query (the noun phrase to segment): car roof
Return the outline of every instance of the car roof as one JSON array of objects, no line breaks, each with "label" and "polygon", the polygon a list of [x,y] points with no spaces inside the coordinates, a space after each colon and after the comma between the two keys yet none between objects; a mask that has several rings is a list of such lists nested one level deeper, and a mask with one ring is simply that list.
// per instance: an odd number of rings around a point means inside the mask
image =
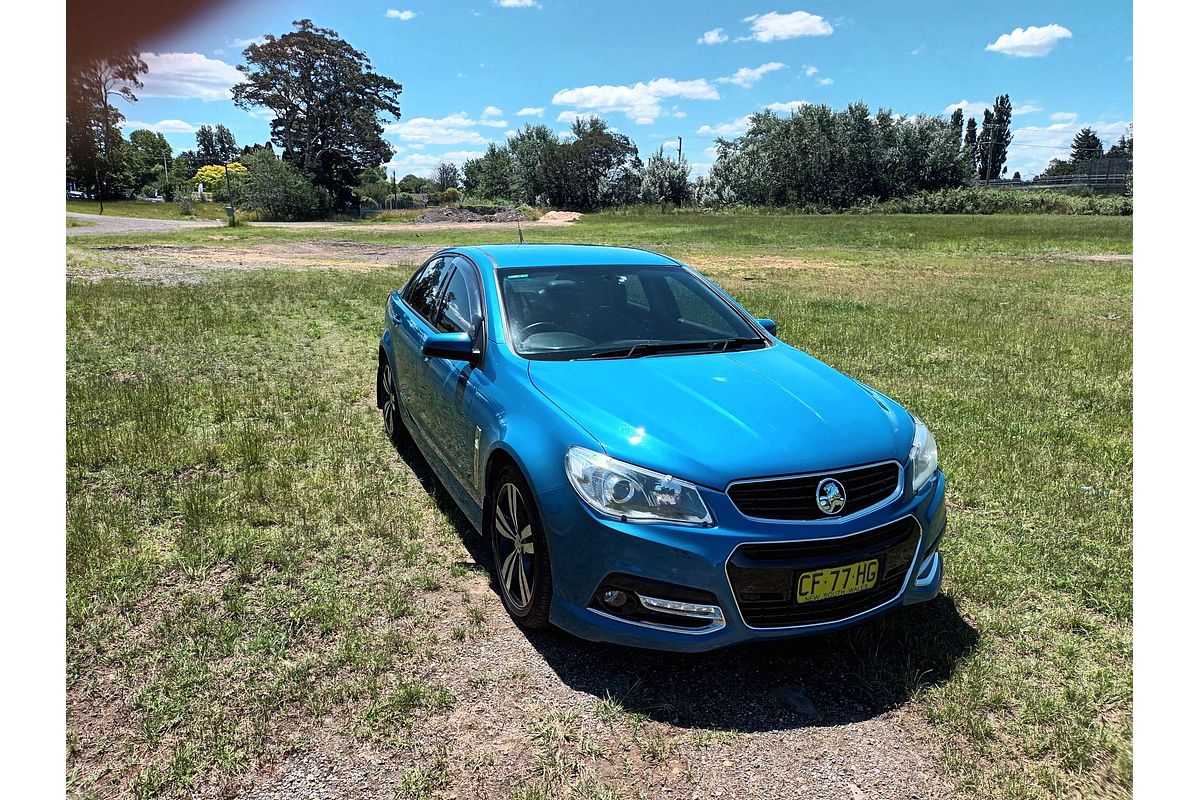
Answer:
[{"label": "car roof", "polygon": [[679,265],[677,261],[664,255],[650,251],[636,248],[580,244],[556,244],[527,243],[484,245],[449,249],[472,256],[481,267],[490,263],[497,268],[514,267],[526,268],[550,266]]}]

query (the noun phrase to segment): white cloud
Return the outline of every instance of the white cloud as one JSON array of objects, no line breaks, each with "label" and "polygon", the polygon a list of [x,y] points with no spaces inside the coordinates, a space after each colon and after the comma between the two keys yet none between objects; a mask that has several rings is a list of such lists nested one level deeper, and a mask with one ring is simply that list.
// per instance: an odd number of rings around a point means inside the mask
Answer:
[{"label": "white cloud", "polygon": [[1003,53],[1010,56],[1021,57],[1038,57],[1045,56],[1054,49],[1060,39],[1072,38],[1071,30],[1057,24],[1051,24],[1044,26],[1031,26],[1027,28],[1016,28],[1010,33],[1002,34],[993,42],[987,45],[986,50]]},{"label": "white cloud", "polygon": [[766,109],[778,113],[789,113],[802,106],[810,104],[805,100],[793,100],[784,102],[774,102],[763,107]]},{"label": "white cloud", "polygon": [[965,117],[981,117],[984,111],[992,108],[991,104],[982,101],[972,102],[964,99],[956,103],[949,105],[944,109],[943,113],[950,114],[957,109],[961,109]]},{"label": "white cloud", "polygon": [[697,39],[697,44],[712,45],[720,44],[728,41],[729,37],[724,32],[723,28],[718,27],[704,33],[701,37]]},{"label": "white cloud", "polygon": [[496,128],[503,128],[508,126],[507,120],[499,119],[494,119],[488,118],[478,120],[478,124],[485,126]]},{"label": "white cloud", "polygon": [[517,135],[518,131],[511,129],[505,131],[505,138],[511,138]]},{"label": "white cloud", "polygon": [[834,80],[831,78],[825,77],[818,80],[817,83],[820,86],[828,86],[833,84]]},{"label": "white cloud", "polygon": [[440,154],[418,153],[412,153],[399,157],[395,157],[384,166],[389,170],[394,170],[401,175],[411,173],[421,175],[428,172],[442,162],[461,163],[466,160],[478,158],[484,155],[484,151],[475,151],[460,150],[444,152]]},{"label": "white cloud", "polygon": [[130,130],[144,129],[156,132],[167,133],[193,133],[198,129],[191,124],[177,119],[166,119],[153,123],[148,123],[136,121],[126,121],[121,123],[120,127]]},{"label": "white cloud", "polygon": [[[963,99],[957,103],[951,104],[944,109],[943,113],[950,114],[956,109],[962,109],[965,117],[976,117],[981,118],[985,110],[989,110],[993,107],[991,103],[979,101],[974,102]],[[1015,116],[1036,113],[1041,111],[1042,107],[1036,103],[1030,102],[1014,106],[1011,113]]]},{"label": "white cloud", "polygon": [[791,39],[806,36],[819,36],[833,34],[833,28],[823,17],[803,11],[798,11],[782,14],[773,11],[766,14],[748,16],[742,21],[751,22],[751,35],[740,40],[752,39],[762,42]]},{"label": "white cloud", "polygon": [[721,137],[734,137],[742,135],[748,130],[750,119],[750,115],[746,115],[729,122],[720,124],[713,126],[705,124],[696,130],[698,134],[706,136]]},{"label": "white cloud", "polygon": [[552,101],[555,105],[566,105],[586,110],[605,112],[623,112],[637,124],[651,124],[663,114],[661,100],[673,97],[688,99],[719,99],[719,92],[704,79],[681,81],[670,78],[657,78],[646,83],[640,82],[633,85],[594,85],[561,90],[553,96]]},{"label": "white cloud", "polygon": [[259,37],[247,38],[236,38],[232,41],[232,45],[243,48],[247,47],[252,44],[261,45],[266,42],[266,36],[257,36]]},{"label": "white cloud", "polygon": [[392,8],[386,10],[386,17],[391,18],[398,19],[402,21],[408,21],[412,19],[416,16],[415,12],[408,10],[400,10]]},{"label": "white cloud", "polygon": [[820,70],[816,67],[811,65],[804,68],[804,74],[809,77],[813,76]]},{"label": "white cloud", "polygon": [[529,116],[542,117],[545,111],[545,107],[523,107],[515,114],[518,116]]},{"label": "white cloud", "polygon": [[560,122],[574,123],[578,119],[586,120],[593,118],[603,118],[599,115],[591,112],[576,110],[566,110],[559,113],[555,121]]},{"label": "white cloud", "polygon": [[780,62],[770,62],[755,68],[743,67],[737,70],[734,75],[715,79],[720,83],[731,83],[747,89],[768,73],[782,69],[787,65]]},{"label": "white cloud", "polygon": [[230,88],[243,80],[242,74],[231,65],[217,59],[212,59],[200,53],[147,53],[140,54],[150,70],[141,78],[145,86],[136,92],[139,96],[205,100],[205,101],[230,99]]},{"label": "white cloud", "polygon": [[526,8],[536,6],[535,0],[497,0],[497,5],[506,8]]},{"label": "white cloud", "polygon": [[483,110],[482,115],[484,117],[498,117],[503,115],[503,111],[499,108],[493,105],[489,105]]},{"label": "white cloud", "polygon": [[[384,126],[385,132],[395,136],[405,143],[423,143],[445,145],[464,144],[483,145],[489,142],[474,128],[483,122],[493,122],[472,119],[464,112],[457,112],[438,119],[418,117]],[[500,121],[500,126],[504,127],[506,123]]]},{"label": "white cloud", "polygon": [[1050,119],[1055,122],[1074,122],[1078,116],[1075,112],[1055,112],[1050,115]]}]

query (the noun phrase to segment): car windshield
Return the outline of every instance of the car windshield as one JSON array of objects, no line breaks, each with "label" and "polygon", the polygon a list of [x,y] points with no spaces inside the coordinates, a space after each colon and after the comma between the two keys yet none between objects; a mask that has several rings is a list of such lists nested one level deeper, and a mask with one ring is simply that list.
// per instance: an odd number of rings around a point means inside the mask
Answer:
[{"label": "car windshield", "polygon": [[675,266],[589,266],[521,268],[499,270],[499,284],[511,341],[516,352],[530,359],[565,360],[596,358],[633,358],[652,355],[721,351],[762,347],[768,344],[739,312],[689,271]]}]

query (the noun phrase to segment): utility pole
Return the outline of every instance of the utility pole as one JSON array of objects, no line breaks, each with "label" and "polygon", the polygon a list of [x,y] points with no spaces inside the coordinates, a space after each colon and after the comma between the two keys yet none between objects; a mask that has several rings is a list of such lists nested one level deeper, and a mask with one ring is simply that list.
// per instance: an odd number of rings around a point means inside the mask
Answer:
[{"label": "utility pole", "polygon": [[168,186],[169,188],[169,180],[168,157],[166,151],[163,152],[164,168],[163,197],[165,202]]},{"label": "utility pole", "polygon": [[681,163],[682,157],[682,138],[681,136],[677,138],[679,143],[678,148],[678,163]]},{"label": "utility pole", "polygon": [[229,171],[229,163],[226,159],[224,165],[226,187],[227,191],[227,203],[226,212],[231,227],[236,225],[235,218],[235,212],[231,190]]}]

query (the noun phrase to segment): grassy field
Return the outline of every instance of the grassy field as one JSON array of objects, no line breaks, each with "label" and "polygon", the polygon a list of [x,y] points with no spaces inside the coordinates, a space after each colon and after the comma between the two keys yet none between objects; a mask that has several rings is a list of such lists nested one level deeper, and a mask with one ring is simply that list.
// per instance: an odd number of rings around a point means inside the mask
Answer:
[{"label": "grassy field", "polygon": [[[67,595],[68,780],[74,796],[175,796],[236,783],[306,738],[333,734],[403,753],[459,722],[488,678],[464,674],[463,646],[488,650],[497,597],[472,592],[479,574],[462,522],[441,493],[416,478],[383,436],[373,400],[375,351],[383,299],[411,273],[411,264],[368,270],[215,272],[178,285],[73,279],[67,287]],[[691,259],[756,314],[777,319],[782,338],[891,395],[924,418],[936,432],[951,491],[945,602],[911,609],[847,635],[798,644],[782,657],[842,701],[880,713],[904,705],[932,731],[938,760],[967,796],[986,798],[1125,797],[1131,793],[1132,617],[1131,269],[1129,262],[1082,258],[1131,250],[1129,218],[688,216],[601,216],[564,228],[539,228],[527,239],[635,243]],[[654,719],[659,704],[603,694],[595,706],[546,712],[523,729],[531,767],[490,786],[511,797],[639,797],[638,774],[694,770],[701,751],[752,735],[721,724],[693,733]],[[388,230],[366,225],[334,230],[242,229],[89,239],[68,249],[101,273],[113,245],[256,248],[317,239],[368,244],[501,240],[503,230]],[[407,796],[433,796],[448,786],[456,758],[442,749],[403,773]],[[754,656],[736,649],[696,663],[746,679],[744,706],[753,703]],[[702,713],[705,692],[672,713]]]},{"label": "grassy field", "polygon": [[[753,255],[791,258],[816,255],[843,260],[862,259],[866,250],[884,255],[892,252],[938,254],[992,254],[1009,257],[1030,255],[1114,253],[1131,253],[1132,219],[1123,217],[896,215],[841,215],[811,216],[792,214],[602,214],[588,216],[570,226],[525,228],[526,242],[580,242],[629,245],[668,250],[677,255],[697,258]],[[147,243],[236,247],[264,243],[306,242],[315,239],[368,243],[417,243],[430,241],[463,245],[517,240],[515,225],[508,229],[460,227],[448,231],[423,225],[366,222],[319,228],[295,228],[254,225],[219,231],[200,229],[164,234],[89,236],[89,246]]]},{"label": "grassy field", "polygon": [[[119,200],[115,201],[105,201],[103,213],[110,216],[178,220],[206,219],[225,220],[224,204],[213,202],[199,202],[193,204],[193,211],[191,215],[183,215],[178,204],[174,202],[155,203],[133,200]],[[65,207],[68,212],[100,214],[100,205],[98,201],[68,200]]]}]

